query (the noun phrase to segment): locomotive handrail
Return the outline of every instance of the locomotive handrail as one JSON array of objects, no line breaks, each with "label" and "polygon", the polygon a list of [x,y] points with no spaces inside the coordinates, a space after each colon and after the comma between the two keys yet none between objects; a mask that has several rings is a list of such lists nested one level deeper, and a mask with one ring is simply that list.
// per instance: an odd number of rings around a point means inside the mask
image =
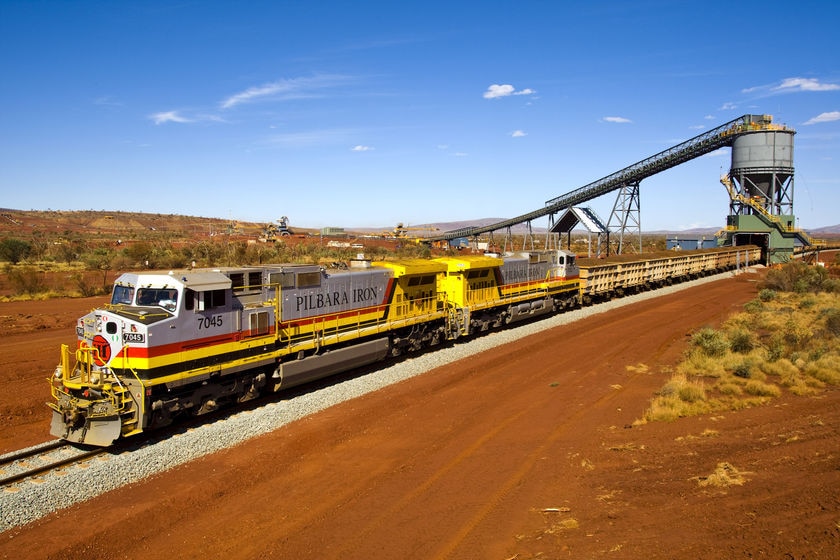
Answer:
[{"label": "locomotive handrail", "polygon": [[[129,371],[139,383],[144,392],[147,387],[141,378],[140,378],[135,369],[131,367],[127,367],[128,351],[127,351],[131,344],[125,344],[121,353],[121,358],[123,362],[123,366],[121,369],[124,371]],[[110,373],[113,375],[122,389],[134,398],[131,394],[127,387],[123,384],[118,375],[112,368],[109,368]]]},{"label": "locomotive handrail", "polygon": [[[399,319],[383,318],[362,319],[364,315],[373,314],[380,314],[389,308],[389,304],[382,304],[362,310],[358,310],[353,314],[356,322],[348,323],[350,316],[344,314],[340,317],[336,316],[331,319],[314,319],[312,324],[314,330],[295,335],[283,335],[279,327],[277,337],[280,342],[285,342],[288,348],[298,344],[310,342],[317,343],[317,338],[325,336],[340,338],[345,335],[354,333],[358,336],[364,336],[363,331],[379,332],[391,329],[393,325],[409,322],[418,317],[427,317],[426,313],[415,305],[409,306],[414,310],[410,313],[401,315]],[[436,298],[424,298],[431,305]]]},{"label": "locomotive handrail", "polygon": [[[75,355],[76,359],[76,363],[73,369],[74,372],[78,368],[80,380],[81,383],[89,383],[94,359],[93,355],[95,348],[87,346],[83,346],[76,349]],[[69,381],[70,379],[70,373],[65,369],[65,379]]]},{"label": "locomotive handrail", "polygon": [[[61,345],[62,380],[66,383],[73,383],[71,376],[72,372],[78,372],[79,378],[78,384],[93,384],[91,380],[94,355],[98,350],[94,347],[78,347],[75,352],[76,362],[73,368],[69,368],[69,347],[66,343]],[[133,400],[135,399],[131,393],[115,371],[109,367],[108,372],[123,392],[129,394]],[[123,363],[123,371],[129,371],[140,384],[145,390],[145,384],[134,369],[126,366],[127,352],[121,352]],[[118,400],[116,394],[109,393],[107,398],[118,412],[125,408]],[[104,377],[100,383],[104,385]]]}]

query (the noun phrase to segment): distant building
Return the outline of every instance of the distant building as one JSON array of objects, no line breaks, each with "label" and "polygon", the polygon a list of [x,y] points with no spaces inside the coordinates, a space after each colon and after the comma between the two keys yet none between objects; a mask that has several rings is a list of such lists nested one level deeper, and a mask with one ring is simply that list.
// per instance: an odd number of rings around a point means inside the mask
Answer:
[{"label": "distant building", "polygon": [[344,228],[338,227],[325,227],[320,230],[321,236],[338,237],[342,237],[346,236]]},{"label": "distant building", "polygon": [[684,238],[680,239],[675,237],[667,240],[666,246],[668,250],[692,250],[713,248],[717,247],[717,238],[707,239],[704,237],[698,238]]}]

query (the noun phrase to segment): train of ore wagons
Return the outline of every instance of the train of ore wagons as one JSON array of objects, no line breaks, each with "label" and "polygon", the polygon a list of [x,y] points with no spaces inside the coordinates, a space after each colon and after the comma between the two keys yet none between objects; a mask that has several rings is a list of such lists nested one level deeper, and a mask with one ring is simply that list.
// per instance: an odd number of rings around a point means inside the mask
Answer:
[{"label": "train of ore wagons", "polygon": [[51,378],[52,435],[77,443],[107,446],[119,439],[170,424],[180,416],[203,414],[231,402],[240,402],[396,356],[464,338],[491,329],[635,291],[757,263],[762,256],[758,247],[744,246],[670,253],[669,255],[621,262],[600,261],[588,266],[576,262],[573,252],[554,250],[372,262],[360,258],[344,268],[324,268],[318,265],[288,264],[121,274],[115,281],[110,303],[81,317],[76,324],[77,340],[75,351],[63,344],[60,363]]}]

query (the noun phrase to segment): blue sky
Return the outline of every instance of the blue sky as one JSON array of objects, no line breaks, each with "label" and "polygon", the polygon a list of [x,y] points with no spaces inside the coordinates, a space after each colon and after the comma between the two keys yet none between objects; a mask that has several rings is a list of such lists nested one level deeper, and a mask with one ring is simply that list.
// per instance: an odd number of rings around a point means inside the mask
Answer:
[{"label": "blue sky", "polygon": [[[840,9],[831,1],[572,1],[396,2],[32,1],[1,0],[0,5],[0,193],[0,207],[28,210],[130,210],[269,222],[288,215],[292,227],[385,226],[517,216],[541,207],[546,202],[739,116],[766,113],[795,130],[794,211],[804,229],[840,224]],[[728,212],[728,198],[718,179],[731,165],[727,148],[641,182],[641,226],[645,230],[721,227]],[[607,220],[616,198],[610,194],[588,204]]]}]

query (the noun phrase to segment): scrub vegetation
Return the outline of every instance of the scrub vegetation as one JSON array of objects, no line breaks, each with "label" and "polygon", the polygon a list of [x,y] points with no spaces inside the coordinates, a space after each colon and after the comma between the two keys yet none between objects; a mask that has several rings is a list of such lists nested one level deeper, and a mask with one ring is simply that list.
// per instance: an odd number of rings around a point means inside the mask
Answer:
[{"label": "scrub vegetation", "polygon": [[801,262],[791,262],[769,271],[757,298],[745,305],[743,310],[727,319],[718,329],[704,327],[692,334],[690,348],[670,379],[655,396],[639,423],[651,421],[669,421],[682,417],[762,405],[786,392],[796,395],[815,395],[827,386],[840,386],[840,288],[839,267],[811,266]]},{"label": "scrub vegetation", "polygon": [[429,256],[429,247],[411,243],[392,248],[372,245],[365,246],[363,251],[358,248],[329,246],[316,238],[307,242],[250,243],[245,240],[230,240],[223,238],[185,243],[174,243],[165,239],[125,242],[108,246],[88,246],[83,241],[71,246],[65,245],[35,249],[27,242],[16,239],[0,240],[0,261],[4,261],[0,282],[8,294],[4,300],[48,299],[55,297],[84,297],[107,294],[117,274],[127,271],[179,269],[193,266],[208,267],[253,265],[284,262],[305,263],[324,263],[348,261],[362,251],[368,259],[379,260],[395,256],[420,258]]}]

